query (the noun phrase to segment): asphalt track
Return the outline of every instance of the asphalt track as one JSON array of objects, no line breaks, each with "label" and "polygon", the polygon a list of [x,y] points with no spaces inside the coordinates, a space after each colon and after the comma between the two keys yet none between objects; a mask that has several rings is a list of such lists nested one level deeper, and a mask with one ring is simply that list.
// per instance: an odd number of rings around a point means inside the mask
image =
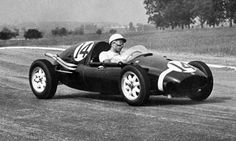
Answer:
[{"label": "asphalt track", "polygon": [[186,98],[175,99],[170,99],[160,96],[151,96],[149,104],[139,107],[132,107],[127,105],[123,100],[121,96],[111,96],[71,89],[65,86],[60,85],[54,98],[49,100],[37,100],[29,88],[28,77],[29,66],[35,59],[44,58],[43,53],[48,52],[57,53],[57,51],[41,50],[13,49],[15,50],[0,50],[0,140],[43,140],[47,141],[52,140],[116,140],[123,141],[133,140],[137,141],[142,140],[164,140],[168,141],[173,140],[186,141],[213,140],[211,141],[224,140],[236,141],[236,71],[231,69],[223,68],[224,69],[214,68],[212,70],[215,82],[213,91],[211,95],[206,101],[200,102],[194,102]]}]

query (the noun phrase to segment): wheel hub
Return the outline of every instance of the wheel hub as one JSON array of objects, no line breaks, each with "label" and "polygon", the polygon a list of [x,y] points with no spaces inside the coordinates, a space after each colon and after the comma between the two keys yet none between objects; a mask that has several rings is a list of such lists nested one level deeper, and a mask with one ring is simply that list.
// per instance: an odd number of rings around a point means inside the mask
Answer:
[{"label": "wheel hub", "polygon": [[36,67],[33,71],[32,76],[32,80],[31,80],[33,88],[35,88],[33,89],[39,93],[43,92],[45,90],[46,86],[46,77],[45,73],[43,69],[39,67]]},{"label": "wheel hub", "polygon": [[134,89],[134,85],[132,81],[129,83],[127,83],[127,87],[128,85],[132,91]]}]

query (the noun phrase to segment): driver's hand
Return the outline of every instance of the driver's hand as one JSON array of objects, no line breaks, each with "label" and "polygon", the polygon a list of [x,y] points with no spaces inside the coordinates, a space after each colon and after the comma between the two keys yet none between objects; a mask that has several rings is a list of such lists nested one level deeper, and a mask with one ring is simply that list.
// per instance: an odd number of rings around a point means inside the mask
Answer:
[{"label": "driver's hand", "polygon": [[122,66],[123,64],[124,63],[120,61],[119,60],[118,65]]}]

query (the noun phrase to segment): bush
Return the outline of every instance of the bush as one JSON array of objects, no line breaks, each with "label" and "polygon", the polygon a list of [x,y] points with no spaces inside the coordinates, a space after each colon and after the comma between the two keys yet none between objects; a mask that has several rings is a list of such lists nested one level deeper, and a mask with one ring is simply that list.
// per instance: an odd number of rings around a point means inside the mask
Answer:
[{"label": "bush", "polygon": [[113,34],[117,32],[115,29],[111,29],[109,32],[109,33]]},{"label": "bush", "polygon": [[0,32],[0,39],[3,40],[8,40],[12,38],[12,37],[11,33],[4,32]]},{"label": "bush", "polygon": [[43,37],[41,32],[36,29],[28,29],[24,34],[25,39],[38,39]]},{"label": "bush", "polygon": [[83,35],[84,33],[84,27],[82,25],[80,28],[76,28],[74,32],[75,35]]},{"label": "bush", "polygon": [[52,35],[57,36],[65,36],[69,34],[67,33],[69,33],[67,29],[63,27],[62,28],[56,27],[55,29],[51,31]]},{"label": "bush", "polygon": [[100,34],[102,34],[102,30],[100,29],[99,28],[96,32],[96,34],[102,35]]}]

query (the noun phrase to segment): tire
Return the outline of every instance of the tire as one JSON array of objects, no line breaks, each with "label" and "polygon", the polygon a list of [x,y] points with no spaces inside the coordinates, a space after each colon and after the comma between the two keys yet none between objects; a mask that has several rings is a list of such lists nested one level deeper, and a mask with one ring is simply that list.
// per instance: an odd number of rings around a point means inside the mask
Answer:
[{"label": "tire", "polygon": [[39,60],[34,61],[31,65],[29,72],[29,81],[31,89],[36,97],[40,99],[49,99],[53,97],[54,96],[57,89],[58,82],[55,70],[54,71],[54,66],[47,60],[43,59],[39,59]]},{"label": "tire", "polygon": [[133,66],[129,65],[129,66],[124,67],[122,71],[121,70],[120,83],[120,91],[124,98],[126,102],[130,105],[135,106],[139,106],[144,104],[148,101],[150,94],[149,90],[150,86],[150,82],[147,74],[144,69],[143,69],[139,66]]},{"label": "tire", "polygon": [[212,73],[210,69],[204,62],[198,61],[193,61],[189,63],[191,65],[197,68],[203,72],[207,77],[208,81],[207,80],[207,85],[199,92],[189,95],[189,98],[195,101],[202,101],[208,98],[210,95],[212,91],[213,87],[213,77]]}]

